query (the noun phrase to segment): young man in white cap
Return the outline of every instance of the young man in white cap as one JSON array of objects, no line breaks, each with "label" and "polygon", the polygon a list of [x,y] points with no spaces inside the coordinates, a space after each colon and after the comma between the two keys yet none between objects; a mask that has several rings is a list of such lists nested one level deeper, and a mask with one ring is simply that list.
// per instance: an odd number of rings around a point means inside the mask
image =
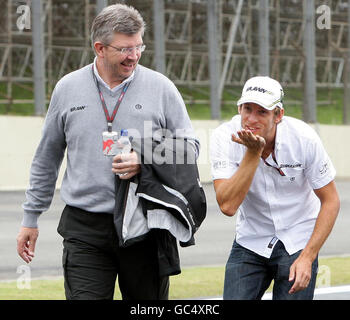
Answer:
[{"label": "young man in white cap", "polygon": [[248,80],[244,86],[241,97],[237,104],[239,113],[232,120],[221,125],[214,131],[211,140],[211,155],[212,173],[217,200],[221,210],[227,216],[238,214],[236,225],[236,237],[226,267],[224,289],[224,299],[260,299],[274,279],[273,299],[313,299],[318,263],[318,252],[328,236],[335,222],[339,209],[339,200],[334,181],[335,170],[318,136],[312,128],[302,121],[290,117],[284,116],[283,101],[284,94],[281,85],[274,79],[258,76]]}]

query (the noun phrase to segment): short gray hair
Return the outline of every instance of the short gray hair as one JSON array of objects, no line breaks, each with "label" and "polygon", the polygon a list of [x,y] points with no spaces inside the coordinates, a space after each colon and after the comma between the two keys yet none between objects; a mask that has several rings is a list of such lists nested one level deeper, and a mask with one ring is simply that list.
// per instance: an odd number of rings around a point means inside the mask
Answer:
[{"label": "short gray hair", "polygon": [[116,32],[131,35],[141,32],[143,37],[146,25],[142,17],[138,11],[134,7],[121,4],[115,4],[110,6],[106,7],[97,15],[92,24],[91,32],[91,36],[92,46],[94,50],[94,44],[96,41],[100,41],[105,44],[109,44],[113,37]]}]

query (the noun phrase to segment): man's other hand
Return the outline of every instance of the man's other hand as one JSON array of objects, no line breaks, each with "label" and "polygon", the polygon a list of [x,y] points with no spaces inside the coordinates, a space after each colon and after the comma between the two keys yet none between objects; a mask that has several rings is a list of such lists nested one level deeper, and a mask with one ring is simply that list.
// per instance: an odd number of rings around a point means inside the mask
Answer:
[{"label": "man's other hand", "polygon": [[39,234],[38,228],[33,228],[21,227],[21,228],[17,237],[17,251],[19,255],[26,263],[30,263],[34,257],[35,247],[36,242]]}]

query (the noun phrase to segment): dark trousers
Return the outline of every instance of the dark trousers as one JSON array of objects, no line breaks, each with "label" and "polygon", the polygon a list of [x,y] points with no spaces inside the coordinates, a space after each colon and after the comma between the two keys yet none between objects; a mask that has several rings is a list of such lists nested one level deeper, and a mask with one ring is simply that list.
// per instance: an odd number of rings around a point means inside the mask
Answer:
[{"label": "dark trousers", "polygon": [[312,300],[314,294],[318,265],[317,257],[312,264],[312,274],[308,287],[293,294],[288,293],[293,284],[289,279],[290,268],[302,251],[289,255],[281,241],[277,241],[270,258],[263,257],[243,247],[235,241],[234,242],[226,267],[223,300],[260,300],[274,279],[273,294],[273,300]]},{"label": "dark trousers", "polygon": [[64,281],[66,299],[113,299],[115,284],[117,277],[123,300],[151,300],[168,299],[169,277],[159,277],[158,267],[157,246],[152,233],[144,240],[125,248],[119,248],[112,214],[100,213],[92,213],[70,206],[66,206],[62,214],[57,231],[64,239],[63,257]]}]

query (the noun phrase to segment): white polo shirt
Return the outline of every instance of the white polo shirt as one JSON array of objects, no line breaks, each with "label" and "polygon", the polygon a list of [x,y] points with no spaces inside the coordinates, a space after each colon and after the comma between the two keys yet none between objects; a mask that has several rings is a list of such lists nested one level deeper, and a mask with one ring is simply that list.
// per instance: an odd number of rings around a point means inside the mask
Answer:
[{"label": "white polo shirt", "polygon": [[[320,207],[320,201],[312,190],[321,188],[333,180],[335,176],[335,170],[316,132],[308,125],[302,121],[285,115],[282,120],[277,126],[275,145],[275,156],[278,164],[285,176],[281,175],[278,170],[265,164],[264,160],[261,158],[250,188],[237,213],[236,228],[236,241],[245,248],[249,249],[262,256],[269,258],[277,239],[282,241],[288,253],[292,254],[304,248],[311,236]],[[241,130],[241,117],[238,115],[233,117],[231,121],[224,123],[215,129],[211,137],[210,152],[212,176],[213,180],[230,178],[237,170],[245,154],[246,147],[231,141],[231,134]],[[271,155],[265,161],[277,167]]]}]

